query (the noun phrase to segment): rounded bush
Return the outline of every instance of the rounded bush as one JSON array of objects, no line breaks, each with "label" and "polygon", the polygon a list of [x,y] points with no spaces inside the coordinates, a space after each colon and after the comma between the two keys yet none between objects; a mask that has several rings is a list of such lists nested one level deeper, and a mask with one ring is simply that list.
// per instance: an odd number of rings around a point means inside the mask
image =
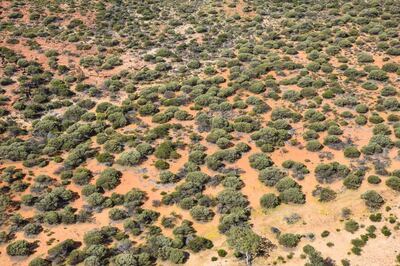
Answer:
[{"label": "rounded bush", "polygon": [[32,252],[33,244],[25,240],[16,240],[8,245],[6,249],[7,254],[10,256],[29,256]]},{"label": "rounded bush", "polygon": [[311,140],[306,143],[306,148],[307,150],[312,152],[319,151],[323,148],[323,145],[317,140]]},{"label": "rounded bush", "polygon": [[388,178],[385,183],[386,183],[387,186],[392,189],[396,191],[399,191],[400,193],[400,178],[396,176],[392,176]]},{"label": "rounded bush", "polygon": [[368,183],[373,184],[377,184],[381,183],[382,179],[375,175],[369,175],[367,179]]},{"label": "rounded bush", "polygon": [[279,244],[287,248],[293,248],[297,246],[301,239],[302,238],[298,235],[297,235],[290,233],[285,233],[280,235],[278,240]]},{"label": "rounded bush", "polygon": [[266,193],[268,194],[264,194],[260,199],[260,204],[263,208],[268,209],[272,209],[278,206],[279,206],[280,202],[279,198],[273,193]]},{"label": "rounded bush", "polygon": [[361,153],[355,146],[349,146],[351,147],[346,147],[344,150],[344,156],[347,158],[356,158],[360,157]]}]

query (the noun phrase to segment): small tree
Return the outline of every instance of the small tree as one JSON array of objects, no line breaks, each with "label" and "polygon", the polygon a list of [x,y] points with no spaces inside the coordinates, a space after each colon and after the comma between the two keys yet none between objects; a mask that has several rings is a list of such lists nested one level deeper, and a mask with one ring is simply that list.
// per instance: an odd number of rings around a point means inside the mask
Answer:
[{"label": "small tree", "polygon": [[251,265],[252,261],[256,256],[260,254],[260,250],[263,242],[261,237],[253,232],[250,228],[246,227],[232,227],[228,233],[228,238],[227,240],[229,245],[233,247],[237,251],[245,256],[246,265]]}]

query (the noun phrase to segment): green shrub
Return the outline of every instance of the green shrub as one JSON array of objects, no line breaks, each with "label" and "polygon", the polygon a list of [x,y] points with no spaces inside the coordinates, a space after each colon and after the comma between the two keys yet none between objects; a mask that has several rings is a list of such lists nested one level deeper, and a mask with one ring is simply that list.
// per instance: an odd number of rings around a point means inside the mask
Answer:
[{"label": "green shrub", "polygon": [[266,154],[262,153],[254,153],[256,154],[252,154],[249,158],[249,162],[251,167],[258,170],[262,170],[266,168],[271,166],[273,163],[271,159]]},{"label": "green shrub", "polygon": [[42,233],[43,227],[41,225],[37,224],[30,223],[26,225],[25,225],[23,229],[25,234],[28,236],[31,236],[39,234],[41,231]]},{"label": "green shrub", "polygon": [[117,160],[117,163],[124,166],[134,166],[140,163],[142,159],[143,158],[141,153],[139,151],[135,150],[130,150],[132,151],[123,152]]},{"label": "green shrub", "polygon": [[282,192],[290,188],[299,188],[301,187],[296,181],[289,177],[285,177],[281,179],[276,183],[275,188],[280,192]]},{"label": "green shrub", "polygon": [[260,171],[258,177],[261,182],[268,186],[275,186],[276,183],[287,175],[285,172],[280,169],[276,167],[269,167]]},{"label": "green shrub", "polygon": [[29,242],[25,240],[16,240],[8,245],[6,249],[7,254],[10,256],[28,256],[33,253],[34,244]]},{"label": "green shrub", "polygon": [[361,195],[361,197],[365,202],[366,206],[372,209],[378,209],[382,207],[385,202],[383,198],[380,194],[373,190],[369,190]]},{"label": "green shrub", "polygon": [[160,182],[164,184],[169,183],[174,183],[179,181],[179,180],[178,176],[169,171],[162,171],[160,174],[159,179],[160,177]]},{"label": "green shrub", "polygon": [[115,221],[120,220],[122,220],[128,217],[128,213],[124,210],[119,209],[115,208],[114,208],[109,211],[109,217],[110,219]]},{"label": "green shrub", "polygon": [[379,70],[373,70],[369,73],[368,78],[370,79],[380,81],[385,81],[389,78],[388,77],[385,71]]},{"label": "green shrub", "polygon": [[344,149],[344,156],[347,158],[356,158],[360,157],[361,153],[357,148],[358,147],[353,146],[349,146]]},{"label": "green shrub", "polygon": [[280,202],[279,198],[273,193],[266,193],[268,194],[264,194],[260,199],[260,204],[263,208],[267,209],[271,209],[276,207],[279,206]]},{"label": "green shrub", "polygon": [[348,175],[343,181],[344,186],[349,189],[355,190],[359,188],[361,186],[363,179],[362,177],[355,175]]},{"label": "green shrub", "polygon": [[78,168],[73,175],[72,179],[75,184],[80,185],[87,185],[90,181],[92,178],[92,174],[90,170],[85,168]]},{"label": "green shrub", "polygon": [[359,224],[355,221],[354,220],[350,220],[345,223],[345,230],[351,233],[355,233],[359,228]]},{"label": "green shrub", "polygon": [[226,250],[222,249],[219,249],[217,252],[219,257],[226,257],[227,253],[228,254]]},{"label": "green shrub", "polygon": [[162,159],[179,158],[179,154],[176,153],[174,144],[170,141],[164,141],[166,142],[162,142],[156,149],[154,154],[158,159]]},{"label": "green shrub", "polygon": [[358,104],[355,109],[357,113],[363,114],[368,112],[369,110],[368,106],[367,106],[364,104]]},{"label": "green shrub", "polygon": [[201,251],[203,250],[210,249],[213,247],[213,243],[209,240],[203,237],[195,236],[197,237],[195,237],[188,241],[187,246],[190,250],[196,253]]},{"label": "green shrub", "polygon": [[384,236],[388,237],[392,234],[390,230],[387,226],[383,226],[381,230],[381,232]]},{"label": "green shrub", "polygon": [[302,238],[298,235],[297,235],[290,233],[285,233],[280,235],[278,240],[279,244],[287,248],[292,248],[296,247],[299,243],[301,239]]},{"label": "green shrub", "polygon": [[369,175],[367,179],[368,183],[373,184],[377,184],[381,183],[381,178],[377,177],[379,176],[373,175]]},{"label": "green shrub", "polygon": [[385,183],[386,183],[387,186],[396,191],[400,191],[400,178],[396,176],[392,176],[388,178]]},{"label": "green shrub", "polygon": [[367,81],[362,84],[362,88],[364,88],[366,90],[370,91],[374,91],[378,89],[378,87],[374,82],[370,81]]},{"label": "green shrub", "polygon": [[122,175],[123,174],[119,171],[113,168],[108,168],[101,173],[99,177],[96,181],[96,186],[101,187],[106,190],[111,190],[118,186],[120,183],[120,179]]},{"label": "green shrub", "polygon": [[336,192],[329,188],[322,188],[319,193],[319,201],[324,202],[328,202],[334,200],[336,197]]},{"label": "green shrub", "polygon": [[315,152],[316,151],[320,151],[323,147],[323,145],[317,140],[311,140],[306,143],[306,149],[309,151]]},{"label": "green shrub", "polygon": [[330,234],[330,232],[326,230],[321,233],[321,237],[324,238],[328,237]]},{"label": "green shrub", "polygon": [[346,177],[350,172],[350,170],[347,166],[343,165],[340,164],[336,162],[332,162],[332,163],[323,164],[319,164],[315,169],[315,173],[317,180],[321,183],[328,183],[332,182],[337,179],[341,179]]},{"label": "green shrub", "polygon": [[193,219],[197,221],[203,222],[207,222],[212,220],[214,216],[214,212],[210,209],[206,207],[202,206],[196,206],[192,208],[191,207],[190,213]]},{"label": "green shrub", "polygon": [[357,55],[357,59],[359,63],[373,63],[374,61],[374,59],[372,55],[365,52],[362,52]]},{"label": "green shrub", "polygon": [[36,258],[35,258],[31,261],[30,262],[28,266],[50,266],[53,264],[50,261],[39,257],[38,257]]},{"label": "green shrub", "polygon": [[76,249],[80,246],[80,242],[75,241],[71,239],[67,239],[63,241],[54,246],[48,250],[48,259],[56,263],[58,263],[64,261],[66,257],[69,254],[75,249]]},{"label": "green shrub", "polygon": [[305,202],[305,196],[299,188],[293,187],[292,187],[281,192],[279,196],[280,201],[285,203],[304,204]]}]

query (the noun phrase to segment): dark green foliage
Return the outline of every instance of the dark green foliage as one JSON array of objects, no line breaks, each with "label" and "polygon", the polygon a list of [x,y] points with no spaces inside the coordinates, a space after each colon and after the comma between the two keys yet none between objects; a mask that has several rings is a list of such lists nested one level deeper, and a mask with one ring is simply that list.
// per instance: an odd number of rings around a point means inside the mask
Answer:
[{"label": "dark green foliage", "polygon": [[324,202],[328,202],[334,200],[336,197],[336,192],[329,188],[321,188],[321,190],[319,192],[319,201]]},{"label": "dark green foliage", "polygon": [[160,174],[159,179],[160,177],[160,182],[165,184],[166,183],[174,183],[178,181],[179,181],[179,177],[177,176],[173,173],[169,171],[161,171]]},{"label": "dark green foliage", "polygon": [[268,186],[275,186],[276,183],[284,177],[286,176],[286,173],[280,169],[276,167],[269,167],[264,169],[259,172],[259,177],[258,177],[261,182]]},{"label": "dark green foliage", "polygon": [[25,240],[16,240],[8,245],[6,249],[7,254],[10,256],[28,256],[31,254],[32,254],[34,248],[34,244],[29,242]]},{"label": "dark green foliage", "polygon": [[381,230],[381,232],[384,236],[388,237],[392,234],[390,230],[387,226],[383,226]]},{"label": "dark green foliage", "polygon": [[206,207],[202,206],[196,206],[192,208],[191,207],[190,213],[194,220],[202,222],[207,222],[211,220],[214,216],[214,214],[212,210]]},{"label": "dark green foliage", "polygon": [[323,258],[320,252],[318,252],[315,248],[310,245],[305,245],[303,248],[303,252],[307,255],[310,262],[305,265],[332,265],[332,263],[335,263],[329,257],[327,258]]},{"label": "dark green foliage", "polygon": [[343,182],[344,186],[349,189],[355,190],[359,188],[361,186],[363,179],[363,177],[356,175],[352,174],[348,176],[343,180]]},{"label": "dark green foliage", "polygon": [[251,167],[258,170],[262,170],[266,168],[271,166],[273,163],[271,159],[266,154],[260,153],[255,153],[257,154],[252,154],[249,158],[249,162]]},{"label": "dark green foliage", "polygon": [[65,260],[68,255],[75,249],[76,249],[80,246],[80,242],[77,242],[71,239],[67,239],[56,245],[50,249],[48,251],[48,255],[47,259],[48,259],[54,263],[59,263]]},{"label": "dark green foliage", "polygon": [[320,151],[323,147],[323,145],[317,140],[311,140],[306,143],[306,149],[309,151],[315,152],[316,151]]},{"label": "dark green foliage", "polygon": [[297,246],[301,239],[302,238],[298,235],[293,234],[289,233],[285,233],[280,235],[278,240],[280,245],[281,245],[287,248],[293,248]]},{"label": "dark green foliage", "polygon": [[223,249],[219,249],[218,252],[218,256],[221,257],[226,257],[227,253],[228,255],[227,251],[226,251]]},{"label": "dark green foliage", "polygon": [[[266,264],[351,265],[349,260],[334,261],[309,245],[305,245],[302,251],[283,255],[281,249],[275,250],[271,242],[255,233],[261,228],[251,228],[265,218],[267,222],[277,220],[279,210],[301,210],[307,196],[307,208],[333,208],[349,195],[360,197],[371,211],[387,206],[385,214],[370,215],[371,222],[386,222],[378,228],[385,237],[394,234],[398,227],[394,199],[400,188],[400,170],[396,170],[400,144],[400,102],[398,98],[399,56],[399,1],[236,1],[9,1],[3,5],[0,25],[3,41],[0,47],[1,70],[0,85],[0,223],[4,228],[0,235],[5,254],[29,256],[38,243],[44,251],[28,258],[11,258],[13,264],[46,265],[118,265],[193,264],[188,255],[199,252],[206,264],[214,260],[226,265],[225,250],[204,251],[213,247],[212,241],[196,234],[196,230],[203,227],[212,233],[215,225],[226,240],[230,254],[248,265],[258,256],[277,258]],[[366,231],[351,239],[347,255],[365,255],[362,250],[368,241],[379,236],[377,228],[366,225]],[[271,223],[271,229],[284,249],[297,247],[302,236],[282,231]],[[348,231],[355,233],[362,225],[350,220],[351,209],[343,207],[341,220]],[[53,227],[62,227],[68,232],[85,228],[83,239],[52,232]],[[300,231],[311,241],[315,238],[306,217]],[[283,221],[292,224],[301,218],[295,211],[288,216],[283,215]],[[314,176],[319,183],[337,184],[303,188]],[[327,247],[347,244],[326,241]],[[259,204],[248,200],[259,194]],[[354,219],[358,221],[360,212],[353,209]],[[102,218],[101,224],[116,224],[103,227],[95,225]],[[362,185],[363,177],[369,175],[367,184]],[[349,258],[356,265],[359,259],[354,256]],[[33,242],[43,237],[47,243]],[[369,137],[366,144],[359,134]],[[193,222],[182,219],[189,214]]]},{"label": "dark green foliage", "polygon": [[292,188],[296,188],[300,189],[301,187],[296,181],[289,177],[285,177],[281,179],[276,183],[275,188],[280,192],[282,192],[288,189]]},{"label": "dark green foliage", "polygon": [[75,183],[82,186],[88,184],[92,178],[92,174],[90,170],[85,168],[78,168],[73,175],[72,179],[74,183]]},{"label": "dark green foliage", "polygon": [[161,143],[156,149],[154,154],[157,158],[162,159],[178,158],[179,156],[179,155],[175,150],[175,146],[172,142],[168,141]]},{"label": "dark green foliage", "polygon": [[192,251],[196,253],[201,251],[203,250],[210,249],[213,247],[213,243],[209,240],[205,238],[197,236],[187,242],[187,244],[188,248]]},{"label": "dark green foliage", "polygon": [[132,150],[132,151],[123,152],[117,160],[116,162],[121,165],[126,166],[134,166],[138,164],[139,164],[142,159],[143,158],[141,153],[140,152],[136,150]]},{"label": "dark green foliage", "polygon": [[269,194],[264,194],[260,199],[260,204],[263,208],[267,209],[271,209],[276,207],[279,206],[280,202],[279,198],[273,193],[267,193]]},{"label": "dark green foliage", "polygon": [[218,204],[218,208],[221,213],[228,213],[233,209],[237,207],[244,208],[246,208],[248,204],[249,204],[247,199],[241,193],[231,189],[225,189],[217,195]]},{"label": "dark green foliage", "polygon": [[368,78],[370,79],[380,81],[385,81],[389,78],[388,77],[385,71],[379,70],[373,70],[369,73]]},{"label": "dark green foliage", "polygon": [[123,174],[119,171],[113,168],[109,168],[105,170],[104,170],[97,179],[96,182],[96,186],[102,187],[103,189],[107,190],[111,190],[118,186],[120,183],[120,179],[122,175]]},{"label": "dark green foliage", "polygon": [[120,220],[122,220],[128,217],[128,213],[124,210],[116,208],[114,208],[109,211],[109,217],[110,219],[115,221]]},{"label": "dark green foliage", "polygon": [[345,223],[345,230],[351,233],[355,233],[359,228],[359,224],[355,221],[354,220],[350,220]]},{"label": "dark green foliage", "polygon": [[107,235],[101,230],[96,229],[85,233],[84,236],[83,240],[86,246],[94,245],[97,245],[104,244],[108,239]]},{"label": "dark green foliage", "polygon": [[279,130],[274,128],[268,127],[259,130],[252,134],[251,137],[256,143],[257,147],[271,146],[272,148],[276,146],[283,146],[285,141],[289,140],[290,136],[286,130],[280,129]]},{"label": "dark green foliage", "polygon": [[315,172],[317,180],[321,183],[328,183],[332,182],[337,179],[341,179],[346,177],[350,172],[350,170],[344,165],[342,165],[336,162],[325,164],[320,164],[316,167]]},{"label": "dark green foliage", "polygon": [[299,188],[293,187],[292,187],[281,192],[279,196],[281,202],[286,203],[304,204],[305,202],[305,196]]},{"label": "dark green foliage", "polygon": [[63,207],[76,197],[76,194],[70,190],[67,190],[63,187],[58,187],[53,189],[50,193],[42,194],[36,201],[34,206],[39,210],[44,211],[53,211]]},{"label": "dark green foliage", "polygon": [[353,146],[351,146],[344,149],[344,156],[348,158],[358,158],[361,154],[357,148]]},{"label": "dark green foliage", "polygon": [[228,233],[228,240],[227,238],[228,243],[235,251],[244,255],[246,259],[246,264],[249,265],[254,258],[261,253],[262,249],[263,242],[262,238],[253,232],[250,228],[244,227],[233,227]]},{"label": "dark green foliage", "polygon": [[357,56],[358,62],[363,63],[370,63],[374,62],[373,56],[371,54],[364,52],[357,54]]},{"label": "dark green foliage", "polygon": [[51,264],[52,263],[48,260],[38,257],[30,261],[29,266],[50,266]]},{"label": "dark green foliage", "polygon": [[383,198],[380,194],[373,190],[369,190],[361,195],[361,197],[365,202],[366,206],[372,209],[378,209],[382,207],[385,202]]},{"label": "dark green foliage", "polygon": [[42,233],[43,227],[41,225],[37,224],[30,223],[26,225],[25,225],[23,229],[25,234],[28,236],[31,236],[39,234],[41,231]]},{"label": "dark green foliage", "polygon": [[164,170],[169,169],[170,165],[169,163],[163,160],[157,160],[154,164],[155,167],[160,170]]},{"label": "dark green foliage", "polygon": [[367,179],[368,183],[373,184],[377,184],[381,183],[381,179],[377,176],[375,175],[371,175],[370,177],[369,175]]},{"label": "dark green foliage", "polygon": [[387,186],[396,191],[400,191],[400,178],[396,176],[392,176],[388,178],[385,183],[386,183]]}]

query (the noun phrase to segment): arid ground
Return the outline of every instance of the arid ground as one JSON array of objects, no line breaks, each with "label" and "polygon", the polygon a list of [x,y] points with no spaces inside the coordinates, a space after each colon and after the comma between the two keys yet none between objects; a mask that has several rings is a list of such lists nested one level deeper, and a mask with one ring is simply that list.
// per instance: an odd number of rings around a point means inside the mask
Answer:
[{"label": "arid ground", "polygon": [[400,265],[400,100],[400,0],[367,1],[189,0],[48,0],[1,0],[0,6],[0,262],[4,265],[86,265],[144,266],[157,265],[252,265],[363,266]]}]

